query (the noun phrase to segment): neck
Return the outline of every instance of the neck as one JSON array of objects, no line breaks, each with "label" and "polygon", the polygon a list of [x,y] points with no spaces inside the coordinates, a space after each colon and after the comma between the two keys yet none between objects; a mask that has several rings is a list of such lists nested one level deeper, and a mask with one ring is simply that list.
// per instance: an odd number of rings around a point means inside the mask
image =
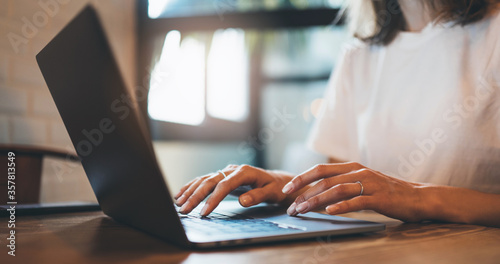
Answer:
[{"label": "neck", "polygon": [[428,10],[422,0],[398,0],[405,19],[406,25],[405,30],[411,32],[419,32],[426,27],[429,23],[433,21],[433,18]]}]

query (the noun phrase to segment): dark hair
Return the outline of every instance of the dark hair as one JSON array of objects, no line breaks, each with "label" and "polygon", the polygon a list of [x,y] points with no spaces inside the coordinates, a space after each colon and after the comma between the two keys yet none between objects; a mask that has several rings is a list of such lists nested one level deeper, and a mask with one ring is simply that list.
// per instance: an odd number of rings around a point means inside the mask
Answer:
[{"label": "dark hair", "polygon": [[[398,32],[403,31],[406,25],[404,17],[399,4],[398,0],[359,0],[357,8],[363,8],[367,11],[370,8],[375,12],[371,16],[359,17],[351,17],[351,19],[359,20],[356,23],[366,24],[370,25],[357,25],[353,32],[354,36],[370,44],[376,44],[387,45],[397,36]],[[482,19],[488,15],[499,6],[500,0],[423,0],[425,5],[439,22],[444,22],[453,21],[458,25],[464,26]],[[360,26],[368,28],[370,32],[359,32]],[[363,12],[359,12],[356,16],[363,16]],[[370,5],[369,8],[361,6],[364,5]],[[367,21],[368,19],[373,21]]]}]

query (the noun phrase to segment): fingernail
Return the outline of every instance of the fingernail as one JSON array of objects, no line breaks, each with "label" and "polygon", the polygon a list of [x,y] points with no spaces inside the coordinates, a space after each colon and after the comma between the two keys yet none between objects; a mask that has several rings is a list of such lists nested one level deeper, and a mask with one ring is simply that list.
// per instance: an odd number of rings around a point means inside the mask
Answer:
[{"label": "fingernail", "polygon": [[253,198],[249,195],[247,194],[243,194],[245,195],[240,196],[240,201],[241,205],[247,207],[247,206],[251,206],[253,202]]},{"label": "fingernail", "polygon": [[293,202],[287,210],[287,214],[290,215],[294,215],[296,212],[296,205],[297,205],[294,201],[294,204]]},{"label": "fingernail", "polygon": [[183,195],[177,199],[176,203],[177,205],[181,205],[185,202],[186,198],[186,197],[187,196]]},{"label": "fingernail", "polygon": [[306,213],[309,209],[310,205],[308,201],[302,203],[297,206],[296,211],[300,212],[301,213]]},{"label": "fingernail", "polygon": [[180,212],[183,213],[185,213],[187,208],[188,208],[189,204],[189,202],[186,202],[185,205],[184,203],[180,209]]},{"label": "fingernail", "polygon": [[293,188],[293,184],[294,183],[290,182],[288,183],[283,187],[282,192],[286,194],[289,194],[290,192]]},{"label": "fingernail", "polygon": [[180,190],[174,197],[175,199],[179,198],[179,197],[182,193]]},{"label": "fingernail", "polygon": [[337,205],[331,205],[327,207],[326,208],[326,212],[329,214],[335,214],[338,210],[339,209]]},{"label": "fingernail", "polygon": [[208,209],[209,205],[209,204],[206,203],[202,209],[200,213],[202,216],[206,216],[207,214]]}]

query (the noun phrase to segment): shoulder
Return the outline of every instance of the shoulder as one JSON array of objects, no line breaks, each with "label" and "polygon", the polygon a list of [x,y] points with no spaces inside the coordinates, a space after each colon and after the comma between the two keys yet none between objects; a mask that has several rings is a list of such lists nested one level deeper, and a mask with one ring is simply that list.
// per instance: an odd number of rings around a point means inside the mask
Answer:
[{"label": "shoulder", "polygon": [[368,65],[367,63],[375,58],[382,46],[375,45],[369,44],[357,39],[352,39],[343,46],[341,53],[339,64],[344,68],[348,68],[352,67],[357,68],[361,65]]},{"label": "shoulder", "polygon": [[485,19],[488,26],[487,33],[490,40],[495,42],[498,43],[500,36],[499,31],[500,33],[500,9],[497,9],[494,13],[487,18]]},{"label": "shoulder", "polygon": [[[377,56],[374,56],[378,47],[368,44],[356,39],[351,39],[343,45],[338,59],[334,68],[328,85],[330,93],[337,92],[341,92],[345,94],[354,93],[361,87],[366,87],[362,83],[372,78],[370,78],[374,73],[374,67]],[[364,76],[364,78],[359,78],[359,76]]]},{"label": "shoulder", "polygon": [[500,9],[495,9],[487,16],[481,20],[464,26],[457,25],[455,22],[449,22],[444,24],[445,31],[441,31],[440,39],[450,47],[449,51],[456,51],[456,55],[464,56],[470,61],[468,66],[481,71],[490,68],[494,65],[499,65],[500,61]]},{"label": "shoulder", "polygon": [[492,13],[480,21],[473,23],[469,25],[465,26],[465,30],[469,33],[469,35],[475,39],[481,39],[481,36],[484,36],[484,40],[487,42],[495,41],[494,42],[498,41],[499,37],[500,27],[500,9],[495,9]]},{"label": "shoulder", "polygon": [[500,69],[500,12],[500,7],[495,13],[488,18],[488,22],[489,26],[486,35],[486,44],[489,50],[486,50],[488,62],[486,66],[485,80],[488,81],[490,86],[498,88],[500,87],[500,76],[498,73]]},{"label": "shoulder", "polygon": [[[341,78],[351,86],[357,87],[361,86],[365,86],[362,82],[373,79],[377,72],[376,70],[379,65],[380,59],[383,55],[382,51],[387,48],[384,46],[369,44],[354,38],[343,46],[341,58],[337,65],[337,69],[340,69],[342,76]],[[360,76],[364,76],[364,78],[357,78]]]},{"label": "shoulder", "polygon": [[361,57],[363,57],[374,51],[378,47],[375,45],[371,45],[362,41],[358,39],[353,39],[343,45],[342,52],[344,59],[355,59]]},{"label": "shoulder", "polygon": [[484,53],[487,58],[486,61],[489,61],[487,68],[495,67],[497,70],[500,66],[500,33],[499,35],[500,29],[500,10],[498,9],[489,16],[483,20],[481,24],[484,29],[484,33],[482,53]]},{"label": "shoulder", "polygon": [[497,8],[489,15],[487,19],[491,20],[493,25],[497,27],[497,29],[500,25],[500,3]]}]

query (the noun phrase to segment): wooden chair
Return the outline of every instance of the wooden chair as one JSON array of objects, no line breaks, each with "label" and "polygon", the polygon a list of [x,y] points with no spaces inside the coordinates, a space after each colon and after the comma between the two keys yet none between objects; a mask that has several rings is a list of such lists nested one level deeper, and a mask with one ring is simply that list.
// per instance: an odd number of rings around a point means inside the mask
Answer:
[{"label": "wooden chair", "polygon": [[54,149],[30,146],[14,145],[0,145],[0,204],[6,204],[8,200],[8,165],[9,161],[8,153],[12,151],[15,155],[14,164],[15,162],[15,201],[19,204],[38,203],[40,199],[40,195],[42,171],[43,161],[44,157],[57,157],[76,162],[79,161],[79,157],[74,154],[64,152]]}]

